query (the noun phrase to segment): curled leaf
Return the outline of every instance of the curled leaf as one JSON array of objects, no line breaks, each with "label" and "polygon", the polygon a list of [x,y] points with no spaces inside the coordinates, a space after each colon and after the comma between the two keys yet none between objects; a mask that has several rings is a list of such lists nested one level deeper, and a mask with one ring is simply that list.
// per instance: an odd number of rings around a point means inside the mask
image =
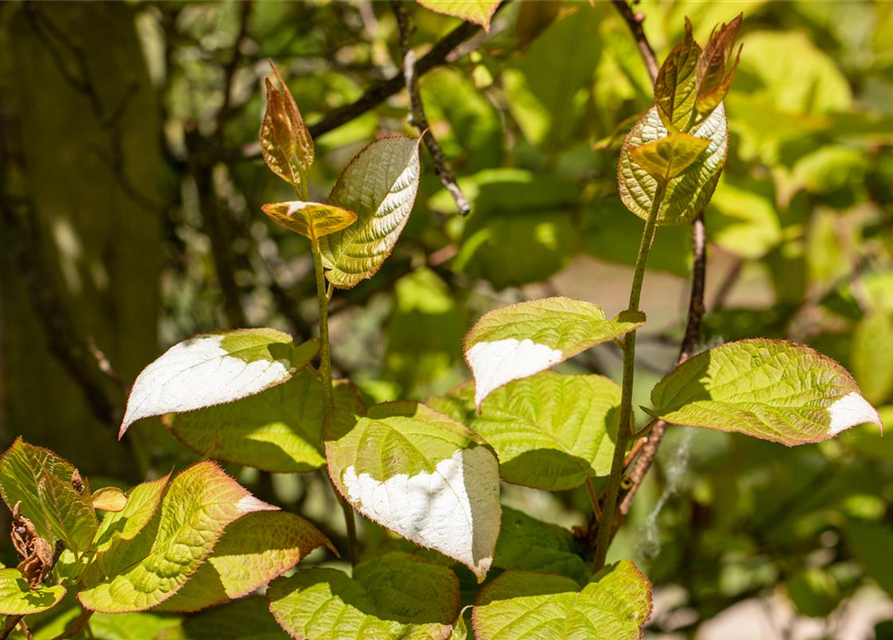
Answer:
[{"label": "curled leaf", "polygon": [[697,64],[697,90],[696,109],[702,117],[708,116],[719,104],[725,96],[735,75],[740,58],[741,48],[739,47],[736,59],[729,70],[728,66],[736,39],[743,20],[743,14],[740,14],[728,24],[723,24],[713,32]]},{"label": "curled leaf", "polygon": [[348,210],[332,205],[310,202],[290,201],[279,203],[262,205],[262,210],[277,224],[306,237],[312,240],[341,230],[351,225],[357,218],[356,214]]},{"label": "curled leaf", "polygon": [[128,500],[127,495],[122,491],[116,487],[102,487],[92,494],[92,503],[94,508],[109,512],[120,512],[126,507]]},{"label": "curled leaf", "polygon": [[274,64],[270,61],[271,66],[281,87],[281,91],[275,87],[269,78],[265,78],[267,105],[260,133],[260,141],[263,158],[270,169],[278,176],[297,187],[302,182],[302,177],[313,163],[315,156],[314,143],[299,111],[296,103]]}]

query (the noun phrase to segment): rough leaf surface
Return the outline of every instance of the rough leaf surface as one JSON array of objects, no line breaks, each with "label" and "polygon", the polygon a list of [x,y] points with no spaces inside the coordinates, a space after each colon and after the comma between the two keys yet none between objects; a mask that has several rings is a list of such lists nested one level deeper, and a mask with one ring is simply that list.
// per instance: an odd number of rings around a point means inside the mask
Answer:
[{"label": "rough leaf surface", "polygon": [[663,184],[676,177],[695,162],[703,151],[709,146],[709,140],[682,133],[675,133],[665,138],[629,149],[634,162],[646,170],[648,174]]},{"label": "rough leaf surface", "polygon": [[172,481],[156,514],[147,526],[130,541],[118,541],[96,560],[84,574],[84,583],[89,587],[79,593],[78,598],[87,609],[106,613],[122,613],[146,610],[159,604],[174,595],[199,568],[209,555],[229,524],[247,513],[277,509],[256,499],[212,462],[200,462],[185,470]]},{"label": "rough leaf surface", "polygon": [[121,511],[105,514],[101,522],[95,537],[92,548],[98,555],[107,551],[119,541],[125,541],[132,540],[148,525],[155,513],[170,479],[170,474],[154,481],[143,483],[135,487],[129,492],[127,503]]},{"label": "rough leaf surface", "polygon": [[32,590],[18,569],[8,568],[1,568],[0,573],[0,615],[25,615],[37,613],[44,611],[56,605],[66,593],[66,589],[61,585],[42,587]]},{"label": "rough leaf surface", "polygon": [[493,392],[480,415],[469,425],[495,449],[500,462],[500,474],[504,481],[550,491],[565,490],[579,486],[592,476],[607,475],[610,471],[619,419],[620,387],[613,381],[598,375],[566,375],[545,371],[525,379],[515,381]]},{"label": "rough leaf surface", "polygon": [[823,441],[853,426],[866,423],[882,424],[877,411],[863,398],[855,381],[838,363],[806,346],[781,340],[753,339],[729,343],[694,356],[666,376],[652,391],[653,413],[670,423],[740,433],[790,446]]},{"label": "rough leaf surface", "polygon": [[0,460],[0,488],[4,500],[11,510],[20,501],[20,513],[32,521],[38,535],[52,544],[57,540],[62,540],[67,549],[77,552],[88,550],[98,527],[88,485],[81,494],[73,487],[72,480],[75,469],[68,461],[47,449],[30,445],[19,436]]},{"label": "rough leaf surface", "polygon": [[524,378],[545,370],[593,346],[611,340],[639,327],[644,323],[644,316],[607,320],[603,311],[598,305],[565,297],[552,297],[508,306],[486,313],[465,336],[464,347],[465,358],[474,376],[476,388],[475,403],[479,410],[486,396],[511,381]]},{"label": "rough leaf surface", "polygon": [[683,41],[676,45],[667,57],[660,69],[654,85],[655,104],[662,121],[667,128],[686,131],[693,116],[698,87],[697,69],[701,48],[693,39],[690,23],[686,23],[686,36]]},{"label": "rough leaf surface", "polygon": [[282,91],[275,87],[269,78],[265,78],[267,105],[260,133],[260,142],[262,154],[267,165],[278,176],[297,187],[301,184],[304,175],[315,159],[315,150],[313,141],[307,129],[296,103],[276,67],[271,64]]},{"label": "rough leaf surface", "polygon": [[435,12],[459,18],[483,26],[485,31],[489,31],[491,19],[501,0],[416,0],[419,4]]},{"label": "rough leaf surface", "polygon": [[351,288],[362,280],[375,274],[392,251],[410,215],[417,193],[420,174],[419,141],[405,136],[391,136],[374,142],[361,151],[349,164],[339,178],[329,198],[329,204],[356,213],[356,223],[340,231],[324,236],[320,241],[324,266],[328,269],[326,276],[333,285],[342,288]]},{"label": "rough leaf surface", "polygon": [[[165,420],[166,426],[186,445],[202,455],[277,473],[308,472],[324,466],[322,427],[325,414],[323,383],[318,373],[306,367],[287,382],[237,402],[169,416]],[[356,387],[347,381],[335,385],[335,401],[337,407],[362,413]]]},{"label": "rough leaf surface", "polygon": [[[724,109],[721,103],[704,121],[691,128],[689,133],[693,136],[709,140],[709,145],[687,169],[668,182],[657,224],[668,225],[689,223],[707,205],[717,185],[728,151],[728,127]],[[658,114],[656,107],[652,107],[637,121],[628,134],[621,149],[618,165],[618,183],[621,199],[629,210],[640,218],[647,220],[658,184],[657,180],[633,159],[630,149],[667,137],[668,132]]]},{"label": "rough leaf surface", "polygon": [[484,441],[465,426],[421,404],[413,402],[394,402],[371,407],[366,418],[338,410],[326,428],[326,454],[330,476],[341,494],[363,515],[419,545],[434,549],[466,565],[482,580],[490,566],[499,530],[500,513],[498,461],[492,450]]},{"label": "rough leaf surface", "polygon": [[294,567],[313,549],[324,545],[334,550],[329,540],[307,521],[293,513],[262,511],[243,516],[230,525],[208,559],[177,593],[153,610],[157,611],[192,612],[247,595]]},{"label": "rough leaf surface", "polygon": [[257,393],[289,379],[295,371],[306,366],[319,349],[318,341],[312,340],[295,348],[290,335],[275,330],[263,328],[201,334],[175,345],[142,371],[133,385],[119,434],[120,439],[132,423],[142,418],[170,413],[183,412],[234,401]]},{"label": "rough leaf surface", "polygon": [[267,594],[271,611],[281,626],[294,638],[313,640],[445,640],[452,630],[452,625],[458,616],[459,581],[448,567],[429,563],[406,553],[391,553],[356,566],[353,580],[342,572],[332,569],[317,569],[303,570],[288,578],[281,578],[272,583]]},{"label": "rough leaf surface", "polygon": [[507,571],[480,591],[474,607],[472,620],[477,640],[538,640],[544,638],[585,638],[589,640],[639,640],[642,636],[642,628],[652,613],[651,582],[629,561],[623,561],[606,568],[583,588],[569,578],[523,571]]}]

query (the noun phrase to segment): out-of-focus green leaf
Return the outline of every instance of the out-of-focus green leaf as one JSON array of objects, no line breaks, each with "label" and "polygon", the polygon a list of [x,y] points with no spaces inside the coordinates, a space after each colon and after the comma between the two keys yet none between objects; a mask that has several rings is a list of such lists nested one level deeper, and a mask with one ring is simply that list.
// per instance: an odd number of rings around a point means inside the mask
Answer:
[{"label": "out-of-focus green leaf", "polygon": [[788,581],[788,593],[798,612],[802,615],[819,618],[827,617],[836,609],[842,599],[842,595],[834,578],[827,570],[812,568],[800,571],[792,576]]},{"label": "out-of-focus green leaf", "polygon": [[893,556],[889,553],[893,545],[893,530],[881,523],[864,520],[850,519],[847,523],[844,531],[850,550],[859,561],[866,572],[889,594],[893,597]]},{"label": "out-of-focus green leaf", "polygon": [[782,232],[778,214],[772,201],[752,188],[744,188],[722,179],[707,209],[708,231],[714,241],[726,250],[743,258],[757,259],[762,257],[782,241]]},{"label": "out-of-focus green leaf", "polygon": [[222,606],[213,608],[184,618],[179,625],[161,632],[155,640],[289,640],[290,636],[277,624],[269,609],[266,599],[260,596],[244,598]]},{"label": "out-of-focus green leaf", "polygon": [[851,361],[854,376],[868,401],[874,403],[883,403],[893,391],[893,360],[890,356],[893,351],[893,322],[886,311],[875,311],[866,315],[856,326],[852,339]]}]

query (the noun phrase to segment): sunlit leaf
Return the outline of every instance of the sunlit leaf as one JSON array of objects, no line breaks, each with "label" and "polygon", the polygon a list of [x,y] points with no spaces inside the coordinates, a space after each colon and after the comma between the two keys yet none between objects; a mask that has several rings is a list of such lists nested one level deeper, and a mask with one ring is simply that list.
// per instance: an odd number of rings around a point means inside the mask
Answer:
[{"label": "sunlit leaf", "polygon": [[735,60],[729,69],[729,64],[740,27],[743,20],[743,14],[740,14],[728,24],[722,24],[711,36],[697,64],[697,92],[696,109],[701,116],[707,116],[720,104],[728,91],[737,69],[740,58],[741,50],[740,46]]},{"label": "sunlit leaf", "polygon": [[865,570],[887,594],[893,596],[893,557],[890,553],[893,543],[893,530],[886,524],[864,520],[852,519],[846,522],[844,533],[850,550]]},{"label": "sunlit leaf", "polygon": [[116,487],[108,486],[110,487],[104,487],[92,493],[92,504],[95,509],[111,512],[120,512],[126,507],[127,501],[127,497],[123,491]]},{"label": "sunlit leaf", "polygon": [[18,569],[2,568],[0,572],[0,614],[7,615],[25,615],[37,613],[47,610],[54,606],[62,599],[66,592],[65,587],[58,585],[46,587],[42,586],[36,589],[31,588]]},{"label": "sunlit leaf", "polygon": [[663,184],[678,176],[696,161],[709,145],[709,140],[682,133],[675,133],[661,139],[632,148],[628,151],[634,162],[656,180]]},{"label": "sunlit leaf", "polygon": [[20,513],[31,521],[37,534],[52,545],[60,539],[68,549],[78,553],[88,550],[98,527],[88,487],[84,487],[82,493],[76,490],[72,482],[75,467],[50,450],[28,444],[19,436],[0,460],[0,490],[7,505],[12,509],[21,501]]},{"label": "sunlit leaf", "polygon": [[267,594],[271,610],[277,621],[292,637],[313,640],[446,640],[458,615],[459,584],[455,574],[447,567],[429,563],[406,553],[391,553],[357,565],[351,578],[338,570],[317,568],[299,571],[291,577],[279,579],[272,583]]},{"label": "sunlit leaf", "polygon": [[[704,121],[691,128],[689,132],[692,136],[709,140],[708,146],[686,170],[669,180],[657,224],[683,224],[692,220],[708,203],[715,189],[728,152],[728,128],[724,108],[721,104]],[[661,121],[656,108],[652,108],[641,117],[627,135],[621,150],[618,166],[618,184],[621,198],[629,210],[641,218],[647,220],[658,184],[657,180],[643,167],[636,162],[631,153],[632,149],[667,137],[668,131]]]},{"label": "sunlit leaf", "polygon": [[463,425],[416,402],[393,402],[371,407],[366,418],[338,410],[326,427],[326,455],[330,477],[341,494],[363,515],[419,545],[433,549],[466,565],[482,580],[489,569],[498,535],[500,514],[498,465],[496,456],[483,440]]},{"label": "sunlit leaf", "polygon": [[752,339],[729,343],[694,356],[665,377],[652,391],[653,414],[671,423],[740,433],[790,446],[826,440],[851,427],[865,423],[873,423],[882,427],[878,413],[865,399],[849,373],[833,360],[805,346],[781,340]]},{"label": "sunlit leaf", "polygon": [[670,130],[685,131],[689,128],[693,115],[698,88],[698,77],[697,70],[701,48],[693,39],[690,21],[686,21],[686,31],[684,39],[674,47],[663,63],[654,84],[654,97],[659,116],[665,127]]},{"label": "sunlit leaf", "polygon": [[650,617],[652,608],[651,585],[646,577],[628,560],[607,567],[582,589],[574,580],[561,576],[519,571],[507,571],[481,590],[475,604],[472,617],[476,639],[481,640],[531,640],[545,638],[586,638],[590,640],[639,640],[642,636],[642,628]]},{"label": "sunlit leaf", "polygon": [[293,373],[307,365],[319,349],[319,343],[315,338],[295,348],[290,335],[271,329],[241,329],[235,331],[199,334],[172,347],[142,371],[133,385],[119,434],[121,438],[132,423],[142,418],[193,410],[234,401],[255,394],[289,379]]},{"label": "sunlit leaf", "polygon": [[550,491],[565,490],[580,486],[589,477],[609,474],[611,466],[619,417],[620,387],[610,379],[595,375],[561,375],[548,370],[530,377],[512,382],[492,393],[479,416],[470,423],[471,428],[495,448],[500,464],[500,476],[507,482]]},{"label": "sunlit leaf", "polygon": [[369,145],[356,156],[342,173],[329,198],[329,204],[356,213],[357,222],[341,230],[322,237],[320,242],[324,265],[328,270],[325,275],[331,283],[340,288],[351,288],[362,280],[375,274],[392,251],[410,215],[418,188],[420,174],[419,141],[402,135],[383,138]]},{"label": "sunlit leaf", "polygon": [[[291,473],[312,471],[324,465],[322,427],[325,414],[325,397],[322,379],[316,371],[306,368],[297,373],[291,380],[253,396],[232,403],[167,416],[164,423],[183,443],[200,454],[216,459],[241,464],[276,473]],[[344,409],[359,411],[357,391],[352,384],[346,382],[335,385],[335,405]]]},{"label": "sunlit leaf", "polygon": [[491,19],[501,0],[416,0],[420,5],[435,12],[456,17],[483,26],[485,31],[489,31]]},{"label": "sunlit leaf", "polygon": [[481,317],[466,335],[464,343],[465,356],[476,382],[475,402],[479,410],[485,398],[495,390],[513,380],[521,379],[547,369],[595,345],[611,340],[639,327],[644,323],[644,314],[629,318],[623,317],[607,320],[601,308],[595,304],[564,297],[553,297],[507,306],[490,312]]},{"label": "sunlit leaf", "polygon": [[787,582],[788,593],[798,612],[802,615],[818,618],[824,618],[830,615],[835,610],[842,600],[842,595],[833,575],[826,570],[817,568],[809,568],[796,572]]},{"label": "sunlit leaf", "polygon": [[342,230],[356,221],[357,217],[353,212],[332,205],[310,202],[291,201],[279,203],[262,205],[262,210],[276,223],[307,238],[315,239]]},{"label": "sunlit leaf", "polygon": [[154,607],[174,595],[200,567],[208,557],[229,524],[246,514],[276,508],[255,498],[212,462],[199,462],[181,473],[171,482],[160,507],[148,525],[129,541],[120,540],[113,544],[89,566],[82,579],[85,589],[78,594],[79,601],[88,609],[108,613],[122,613],[140,611]]},{"label": "sunlit leaf", "polygon": [[296,186],[300,185],[306,172],[314,161],[315,153],[313,141],[294,100],[278,71],[271,61],[271,66],[281,87],[281,91],[275,87],[269,78],[265,78],[267,105],[261,129],[260,138],[261,150],[265,161],[270,169],[278,176]]},{"label": "sunlit leaf", "polygon": [[127,495],[127,502],[123,509],[117,512],[110,512],[105,514],[101,522],[92,545],[92,549],[98,556],[112,548],[120,541],[132,540],[147,526],[155,513],[170,479],[170,474],[156,480],[140,484],[130,490]]},{"label": "sunlit leaf", "polygon": [[228,526],[224,534],[207,560],[179,591],[154,609],[160,611],[192,612],[249,594],[292,568],[313,549],[323,545],[333,548],[327,538],[311,524],[299,516],[284,512],[261,511],[243,516]]}]

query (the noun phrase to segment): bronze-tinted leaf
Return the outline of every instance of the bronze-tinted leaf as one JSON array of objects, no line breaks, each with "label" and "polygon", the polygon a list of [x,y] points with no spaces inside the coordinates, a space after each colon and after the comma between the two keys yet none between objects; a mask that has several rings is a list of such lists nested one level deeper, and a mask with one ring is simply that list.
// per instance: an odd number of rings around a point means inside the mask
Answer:
[{"label": "bronze-tinted leaf", "polygon": [[314,144],[295,101],[278,71],[271,61],[270,63],[282,89],[276,89],[269,78],[265,78],[267,106],[262,125],[260,136],[262,154],[266,163],[274,173],[295,186],[299,186],[303,176],[314,161],[315,155]]},{"label": "bronze-tinted leaf", "polygon": [[276,223],[307,238],[314,239],[342,230],[355,222],[358,217],[353,212],[333,205],[310,202],[293,201],[278,203],[262,205],[262,210]]},{"label": "bronze-tinted leaf", "polygon": [[699,114],[703,117],[709,115],[724,98],[735,75],[740,58],[741,48],[739,47],[736,59],[729,70],[728,66],[738,33],[744,16],[740,14],[728,24],[723,24],[713,32],[697,64],[697,80],[698,86],[696,108]]},{"label": "bronze-tinted leaf", "polygon": [[679,175],[696,161],[710,143],[709,139],[700,138],[684,133],[676,133],[661,139],[644,144],[630,149],[629,153],[634,161],[655,179],[664,184]]}]

